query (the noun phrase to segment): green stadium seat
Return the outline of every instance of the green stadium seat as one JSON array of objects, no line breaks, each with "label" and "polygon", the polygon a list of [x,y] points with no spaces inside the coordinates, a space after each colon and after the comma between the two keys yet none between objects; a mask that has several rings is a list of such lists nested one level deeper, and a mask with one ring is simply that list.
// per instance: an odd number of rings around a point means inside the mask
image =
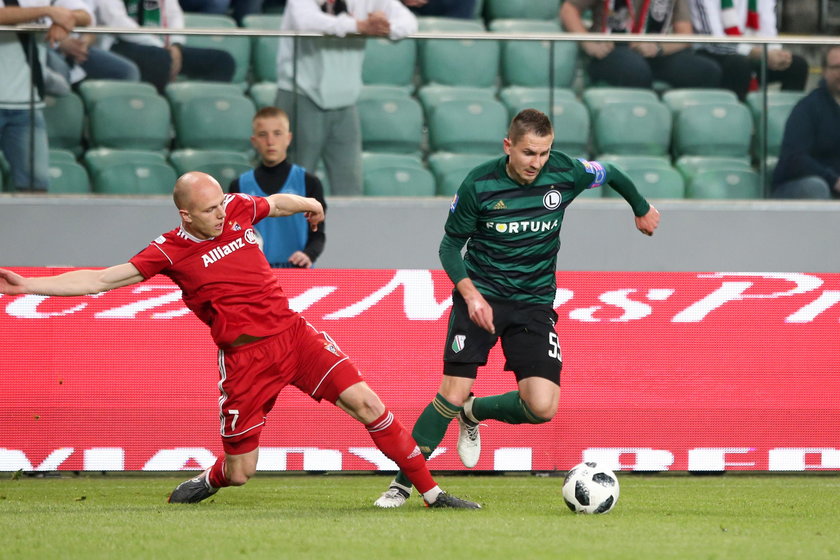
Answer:
[{"label": "green stadium seat", "polygon": [[744,157],[749,155],[752,137],[753,123],[751,113],[744,104],[704,104],[686,106],[675,116],[673,146],[674,156],[693,155]]},{"label": "green stadium seat", "polygon": [[712,103],[720,104],[731,103],[737,104],[739,102],[736,94],[732,90],[709,88],[710,89],[690,88],[681,88],[668,90],[662,94],[662,101],[671,109],[672,113],[678,113],[684,106]]},{"label": "green stadium seat", "polygon": [[[487,88],[495,87],[498,77],[500,54],[499,41],[467,39],[427,39],[419,42],[418,47],[419,66],[421,81],[425,84],[432,83],[455,86],[467,86]],[[482,33],[486,31],[483,25],[478,21],[450,18],[418,18],[421,31],[428,31],[459,34]]]},{"label": "green stadium seat", "polygon": [[[799,91],[771,90],[767,90],[767,105],[777,105],[794,106],[805,94],[805,92]],[[757,122],[764,105],[764,96],[762,91],[755,91],[747,93],[746,102],[752,113]]]},{"label": "green stadium seat", "polygon": [[428,84],[419,88],[417,92],[417,97],[423,107],[427,122],[436,106],[446,101],[459,100],[469,101],[478,99],[481,100],[496,100],[494,90],[488,88],[484,88],[464,86],[450,86],[435,84]]},{"label": "green stadium seat", "polygon": [[185,149],[173,151],[169,156],[169,160],[179,176],[190,171],[201,171],[214,177],[226,191],[232,179],[236,178],[253,167],[247,153],[216,150],[199,150]]},{"label": "green stadium seat", "polygon": [[177,174],[160,152],[136,150],[113,150],[101,148],[88,150],[84,156],[84,163],[90,174],[93,191],[102,194],[171,194]]},{"label": "green stadium seat", "polygon": [[[218,35],[189,35],[186,44],[192,47],[209,48],[227,51],[235,59],[236,69],[232,81],[236,83],[244,83],[248,78],[248,72],[250,67],[251,49],[251,41],[250,37],[230,35],[220,31]],[[185,28],[203,28],[234,29],[238,27],[234,19],[224,15],[187,12],[184,16]]]},{"label": "green stadium seat", "polygon": [[558,16],[559,10],[562,0],[485,0],[485,12],[489,20],[513,18],[525,18],[541,20],[556,20]]},{"label": "green stadium seat", "polygon": [[52,157],[49,166],[50,185],[49,190],[50,194],[82,194],[91,192],[91,186],[88,174],[84,167],[75,161],[53,160]]},{"label": "green stadium seat", "polygon": [[549,109],[550,95],[553,95],[554,101],[563,100],[575,100],[576,98],[574,91],[567,88],[555,88],[552,90],[546,87],[533,87],[509,86],[500,90],[499,95],[499,99],[507,106],[511,119],[521,110],[527,108],[534,108],[549,114]]},{"label": "green stadium seat", "polygon": [[[767,146],[766,156],[778,157],[782,141],[786,124],[795,103],[772,103],[767,106],[767,134],[766,138]],[[762,155],[762,147],[764,124],[764,111],[760,106],[754,114],[756,135],[754,136],[753,153],[756,159],[760,159]]]},{"label": "green stadium seat", "polygon": [[400,86],[381,84],[367,84],[362,86],[359,99],[386,99],[394,97],[394,96],[399,97],[409,98],[413,97],[409,91]]},{"label": "green stadium seat", "polygon": [[238,85],[229,83],[192,80],[169,83],[165,88],[164,93],[171,106],[173,114],[181,103],[196,97],[202,97],[218,95],[239,96],[243,94],[242,88]]},{"label": "green stadium seat", "polygon": [[[659,162],[649,166],[629,164],[629,167],[623,168],[627,174],[633,181],[640,193],[647,199],[683,199],[685,195],[685,183],[682,175],[669,165],[662,166]],[[610,187],[604,187],[604,196],[608,198],[620,198],[620,194]]]},{"label": "green stadium seat", "polygon": [[415,40],[409,39],[394,41],[384,38],[367,38],[366,43],[362,74],[363,84],[393,85],[401,87],[408,91],[413,90],[417,56],[417,45]]},{"label": "green stadium seat", "polygon": [[[506,86],[547,87],[551,85],[555,87],[570,88],[575,78],[577,67],[578,48],[576,43],[569,41],[527,40],[506,40],[501,42],[501,70],[502,84]],[[490,32],[524,34],[555,34],[561,31],[558,20],[544,21],[538,20],[507,19],[491,21]],[[550,81],[550,54],[553,47],[554,52],[553,85]]]},{"label": "green stadium seat", "polygon": [[582,100],[589,110],[593,119],[601,108],[605,105],[617,102],[657,102],[660,100],[651,89],[635,88],[609,87],[591,87],[583,91]]},{"label": "green stadium seat", "polygon": [[102,98],[94,103],[89,111],[89,135],[92,146],[119,149],[168,150],[171,139],[171,120],[169,103],[161,96],[138,96],[127,94],[121,94]]},{"label": "green stadium seat", "polygon": [[420,153],[423,136],[423,111],[421,105],[415,98],[404,96],[394,96],[389,98],[384,97],[361,99],[357,102],[357,109],[360,120],[363,151],[383,152]]},{"label": "green stadium seat", "polygon": [[49,159],[50,163],[54,163],[67,162],[75,163],[77,161],[75,155],[71,151],[67,150],[59,149],[55,149],[51,148],[49,151]]},{"label": "green stadium seat", "polygon": [[252,100],[258,110],[266,107],[275,105],[277,90],[277,86],[275,82],[261,82],[252,84],[248,92],[248,95]]},{"label": "green stadium seat", "polygon": [[669,150],[671,131],[671,114],[667,107],[659,101],[651,102],[637,101],[639,102],[618,102],[605,104],[597,113],[594,119],[593,134],[596,151],[600,154],[639,155],[665,155]]},{"label": "green stadium seat", "polygon": [[78,91],[84,104],[86,111],[90,111],[93,105],[99,100],[104,98],[122,95],[145,96],[158,96],[157,90],[151,83],[145,82],[133,82],[122,80],[110,80],[102,79],[94,80],[86,79],[79,84]]},{"label": "green stadium seat", "polygon": [[753,170],[748,156],[739,158],[723,156],[692,156],[688,155],[679,157],[676,161],[674,166],[683,176],[688,184],[698,172],[709,170],[720,169],[738,169]]},{"label": "green stadium seat", "polygon": [[472,100],[452,100],[439,103],[434,109],[428,122],[430,151],[446,151],[460,153],[497,153],[501,150],[502,140],[506,135],[509,121],[506,107],[500,101],[489,99],[476,99]]},{"label": "green stadium seat", "polygon": [[174,118],[178,148],[211,149],[248,152],[251,148],[250,139],[252,131],[251,121],[256,111],[253,101],[243,95],[209,95],[204,97],[196,97],[185,101],[174,108]]},{"label": "green stadium seat", "polygon": [[84,126],[84,107],[81,99],[75,92],[61,97],[46,96],[43,112],[46,126],[49,144],[51,148],[65,149],[77,155],[81,154],[83,150],[82,141]]},{"label": "green stadium seat", "polygon": [[[451,196],[455,194],[466,176],[472,169],[481,164],[492,159],[495,155],[489,154],[464,154],[445,152],[436,152],[429,155],[428,160],[429,167],[435,176],[437,187],[436,194],[443,196]],[[501,149],[497,155],[502,156]]]},{"label": "green stadium seat", "polygon": [[364,192],[365,196],[420,197],[427,197],[434,196],[436,187],[434,177],[430,171],[424,168],[419,168],[407,167],[389,167],[363,168]]},{"label": "green stadium seat", "polygon": [[[277,77],[276,72],[276,60],[280,38],[276,36],[256,36],[251,38],[251,53],[252,79],[256,82],[275,82]],[[248,29],[257,30],[279,31],[282,23],[282,15],[270,14],[251,14],[243,17],[243,26]]]},{"label": "green stadium seat", "polygon": [[364,170],[370,171],[381,168],[404,168],[404,167],[425,169],[425,165],[419,155],[413,154],[402,154],[386,152],[362,152],[362,165]]},{"label": "green stadium seat", "polygon": [[763,190],[759,174],[753,170],[739,169],[710,169],[697,173],[688,184],[686,196],[693,199],[759,199],[763,197]]}]

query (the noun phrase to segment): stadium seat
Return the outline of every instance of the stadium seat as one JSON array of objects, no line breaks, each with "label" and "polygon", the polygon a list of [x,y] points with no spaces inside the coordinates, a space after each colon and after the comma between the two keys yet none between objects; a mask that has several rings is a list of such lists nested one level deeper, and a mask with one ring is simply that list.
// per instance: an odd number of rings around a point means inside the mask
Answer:
[{"label": "stadium seat", "polygon": [[616,102],[603,105],[594,118],[593,134],[596,151],[600,154],[639,155],[665,155],[669,150],[671,131],[671,114],[667,107],[659,101],[651,102]]},{"label": "stadium seat", "polygon": [[386,152],[420,153],[423,136],[423,111],[419,102],[413,97],[400,96],[360,99],[357,103],[357,109],[360,120],[363,151]]},{"label": "stadium seat", "polygon": [[151,83],[145,82],[133,82],[122,80],[93,80],[85,79],[79,86],[78,91],[84,104],[86,111],[90,112],[94,104],[101,99],[121,95],[144,96],[158,96],[157,90]]},{"label": "stadium seat", "polygon": [[[767,90],[767,105],[784,105],[792,107],[805,95],[805,92],[799,91]],[[752,113],[757,122],[764,105],[764,95],[762,91],[754,91],[748,93],[746,97],[746,102]]]},{"label": "stadium seat", "polygon": [[50,184],[49,189],[50,194],[87,193],[91,192],[90,180],[87,172],[84,167],[74,161],[53,160],[51,156],[49,167]]},{"label": "stadium seat", "polygon": [[[424,84],[433,83],[456,86],[467,86],[489,88],[495,87],[498,77],[500,54],[499,41],[466,39],[426,39],[418,43],[419,68],[421,80]],[[483,25],[478,21],[449,18],[417,18],[421,25],[421,31],[429,31],[461,34],[482,33],[486,31]]]},{"label": "stadium seat", "polygon": [[104,194],[171,194],[176,178],[176,172],[166,161],[160,152],[129,150],[90,149],[84,155],[85,165],[89,171],[94,192]]},{"label": "stadium seat", "polygon": [[637,101],[646,102],[658,102],[659,100],[655,93],[651,89],[633,88],[609,87],[592,87],[585,89],[582,95],[582,100],[589,110],[591,115],[594,119],[597,113],[604,105],[617,102],[633,102]]},{"label": "stadium seat", "polygon": [[489,20],[513,18],[525,18],[543,20],[556,20],[558,16],[560,5],[563,0],[485,0],[485,11]]},{"label": "stadium seat", "polygon": [[753,126],[752,115],[744,104],[704,104],[686,106],[675,116],[673,146],[674,156],[693,155],[747,157],[750,150]]},{"label": "stadium seat", "polygon": [[381,84],[368,84],[362,86],[359,99],[387,99],[395,96],[400,97],[409,98],[413,97],[408,90],[400,86]]},{"label": "stadium seat", "polygon": [[178,148],[211,149],[249,152],[251,148],[250,137],[252,132],[251,121],[255,112],[254,102],[243,95],[214,95],[202,97],[196,97],[185,101],[174,108],[174,118]]},{"label": "stadium seat", "polygon": [[245,83],[248,78],[248,72],[250,67],[251,51],[251,41],[249,37],[225,34],[224,29],[234,29],[238,27],[234,19],[225,15],[188,12],[184,14],[185,28],[217,28],[221,30],[218,35],[189,35],[186,44],[191,47],[209,48],[224,50],[231,54],[236,64],[236,69],[232,81],[236,83]]},{"label": "stadium seat", "polygon": [[270,106],[274,106],[275,104],[277,91],[277,86],[275,82],[260,82],[252,84],[248,92],[248,95],[254,103],[257,110]]},{"label": "stadium seat", "polygon": [[[685,195],[685,185],[683,177],[677,170],[667,165],[656,162],[649,166],[629,164],[625,162],[628,167],[622,167],[630,177],[641,194],[648,199],[683,199]],[[605,187],[604,196],[608,198],[620,198],[620,194],[610,187]]]},{"label": "stadium seat", "polygon": [[171,120],[169,103],[161,96],[136,96],[128,94],[122,94],[102,98],[95,102],[89,110],[89,129],[91,146],[119,149],[164,150],[169,148],[171,137]]},{"label": "stadium seat", "polygon": [[681,156],[676,161],[674,166],[683,176],[687,184],[690,182],[697,173],[708,170],[721,169],[739,169],[752,170],[752,166],[748,157],[737,158],[722,156]]},{"label": "stadium seat", "polygon": [[362,166],[364,170],[370,171],[381,168],[402,168],[406,167],[423,169],[425,166],[420,156],[413,154],[403,154],[384,152],[362,152]]},{"label": "stadium seat", "polygon": [[[436,194],[444,196],[451,196],[456,193],[466,175],[475,167],[493,158],[493,154],[464,154],[445,152],[436,152],[429,155],[428,164],[435,177],[437,187]],[[496,156],[502,156],[501,148]]]},{"label": "stadium seat", "polygon": [[190,171],[200,171],[215,177],[226,191],[231,181],[246,171],[252,168],[251,162],[248,156],[241,152],[235,152],[216,150],[198,150],[187,149],[174,151],[169,155],[169,160],[179,176]]},{"label": "stadium seat", "polygon": [[71,151],[60,149],[55,149],[51,148],[49,151],[49,159],[50,163],[54,163],[69,162],[76,163],[76,157]]},{"label": "stadium seat", "polygon": [[367,38],[366,43],[362,74],[363,84],[391,85],[401,87],[408,91],[413,90],[416,67],[417,51],[416,40],[410,39],[394,41],[384,38]]},{"label": "stadium seat", "polygon": [[[767,125],[767,134],[766,138],[767,146],[766,156],[778,156],[782,141],[786,124],[795,103],[772,102],[768,104],[766,113]],[[759,106],[753,112],[756,134],[754,138],[753,149],[753,154],[757,160],[762,157],[763,146],[764,114],[763,107]]]},{"label": "stadium seat", "polygon": [[374,169],[367,168],[363,169],[364,185],[364,195],[369,196],[422,197],[435,196],[435,179],[431,172],[425,168],[405,167],[378,167]]},{"label": "stadium seat", "polygon": [[549,106],[550,96],[553,95],[554,101],[576,99],[574,91],[566,88],[555,88],[552,90],[546,87],[533,87],[509,86],[500,90],[499,95],[499,99],[507,106],[511,118],[517,114],[520,110],[527,108],[534,108],[547,113],[549,112]]},{"label": "stadium seat", "polygon": [[[256,36],[251,38],[251,56],[252,78],[253,82],[275,82],[277,77],[276,72],[276,65],[279,37],[275,36]],[[255,30],[262,30],[279,31],[282,23],[282,15],[270,14],[251,14],[243,17],[243,26],[248,29]]]},{"label": "stadium seat", "polygon": [[711,103],[723,104],[728,103],[739,103],[737,96],[733,91],[724,89],[681,88],[668,90],[662,94],[662,101],[671,109],[672,113],[678,113],[684,106]]},{"label": "stadium seat", "polygon": [[429,143],[432,151],[445,151],[461,153],[497,153],[501,150],[502,140],[506,135],[509,122],[507,110],[501,102],[494,100],[475,99],[470,101],[462,100],[454,100],[441,102],[436,106],[429,119]]},{"label": "stadium seat", "polygon": [[219,95],[239,96],[243,94],[243,90],[239,85],[227,83],[206,81],[191,80],[169,83],[165,88],[164,93],[171,106],[173,115],[180,104],[192,98]]},{"label": "stadium seat", "polygon": [[81,99],[75,92],[61,97],[46,96],[43,112],[50,147],[68,150],[77,155],[83,152],[82,141],[84,122],[84,107]]},{"label": "stadium seat", "polygon": [[697,173],[687,185],[687,198],[698,199],[760,199],[763,195],[762,184],[758,173],[752,170],[740,169],[710,169]]},{"label": "stadium seat", "polygon": [[492,89],[463,86],[450,86],[434,84],[428,84],[419,88],[417,92],[417,96],[423,108],[426,119],[428,121],[435,107],[441,103],[446,101],[459,100],[471,101],[472,100],[495,100],[496,98]]},{"label": "stadium seat", "polygon": [[[528,40],[503,40],[501,44],[501,69],[502,85],[507,86],[546,87],[550,86],[566,88],[570,88],[576,75],[578,47],[576,43],[568,41]],[[490,31],[500,33],[533,34],[554,34],[560,32],[560,27],[556,20],[547,21],[515,19],[493,20],[490,25]],[[550,78],[550,51],[552,44],[554,49],[553,68],[553,85]]]}]

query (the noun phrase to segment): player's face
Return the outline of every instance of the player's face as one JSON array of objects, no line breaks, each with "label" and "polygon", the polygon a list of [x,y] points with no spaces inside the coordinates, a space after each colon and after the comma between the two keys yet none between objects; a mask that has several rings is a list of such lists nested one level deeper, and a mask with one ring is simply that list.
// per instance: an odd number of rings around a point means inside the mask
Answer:
[{"label": "player's face", "polygon": [[224,193],[218,183],[210,183],[195,188],[191,194],[191,201],[188,208],[181,211],[185,228],[193,235],[201,239],[209,239],[221,235],[225,219],[225,211],[223,205]]},{"label": "player's face", "polygon": [[825,80],[827,88],[832,95],[840,99],[840,48],[832,48],[827,54],[826,61],[826,65],[823,71],[823,76]]},{"label": "player's face", "polygon": [[532,184],[547,161],[553,140],[553,135],[541,137],[531,133],[527,133],[514,142],[508,138],[504,138],[504,151],[509,156],[506,170],[511,179],[522,185]]},{"label": "player's face", "polygon": [[289,123],[287,119],[278,116],[258,119],[254,121],[253,126],[252,144],[259,154],[263,163],[267,166],[272,167],[286,160],[288,147],[292,139],[292,135],[289,129]]}]

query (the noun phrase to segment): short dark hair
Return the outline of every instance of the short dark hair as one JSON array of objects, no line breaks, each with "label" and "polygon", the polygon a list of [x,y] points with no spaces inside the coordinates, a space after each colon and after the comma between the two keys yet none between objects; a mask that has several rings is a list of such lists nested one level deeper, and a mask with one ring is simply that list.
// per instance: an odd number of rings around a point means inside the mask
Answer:
[{"label": "short dark hair", "polygon": [[508,131],[508,138],[511,142],[515,143],[526,134],[531,133],[541,137],[549,136],[553,134],[553,127],[551,122],[547,115],[540,111],[532,108],[528,108],[520,111],[511,121]]}]

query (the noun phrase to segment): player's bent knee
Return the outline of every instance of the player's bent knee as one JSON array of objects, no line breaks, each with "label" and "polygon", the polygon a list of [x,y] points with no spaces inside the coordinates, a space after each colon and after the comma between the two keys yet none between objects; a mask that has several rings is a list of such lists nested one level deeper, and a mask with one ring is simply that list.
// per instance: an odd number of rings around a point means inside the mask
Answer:
[{"label": "player's bent knee", "polygon": [[527,415],[529,422],[533,424],[540,424],[548,422],[555,416],[558,408],[556,403],[532,403],[524,402],[528,413]]}]

